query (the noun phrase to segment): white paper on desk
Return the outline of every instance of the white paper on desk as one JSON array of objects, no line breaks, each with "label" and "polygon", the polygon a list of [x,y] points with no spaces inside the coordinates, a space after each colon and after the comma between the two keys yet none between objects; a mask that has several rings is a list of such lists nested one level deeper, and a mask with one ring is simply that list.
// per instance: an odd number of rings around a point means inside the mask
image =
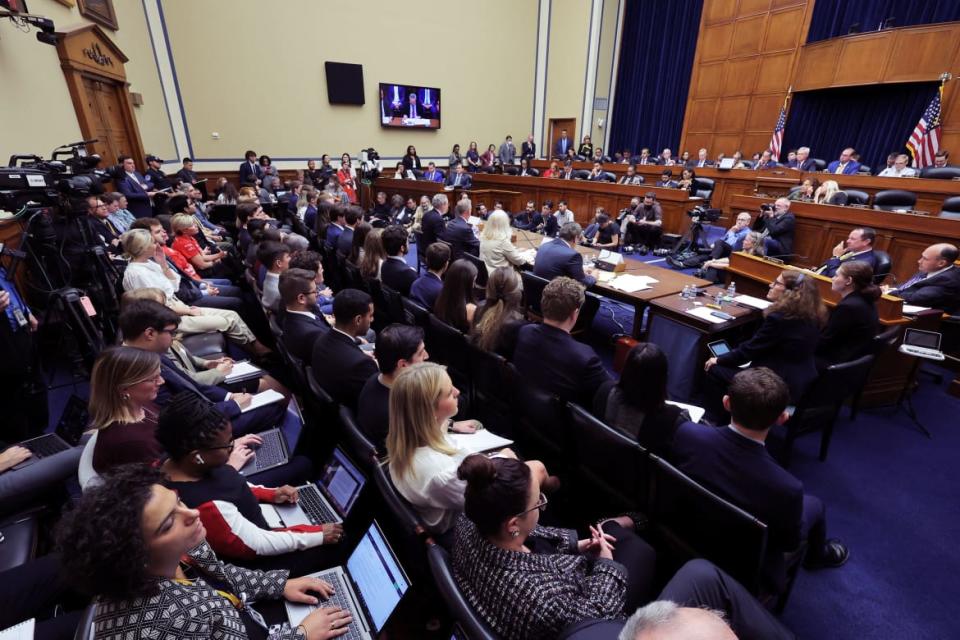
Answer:
[{"label": "white paper on desk", "polygon": [[642,276],[637,276],[630,274],[622,274],[613,279],[609,282],[610,286],[625,292],[630,293],[651,289],[652,287],[647,284],[647,280]]},{"label": "white paper on desk", "polygon": [[772,304],[770,301],[755,297],[741,294],[732,298],[735,302],[761,310],[765,309]]},{"label": "white paper on desk", "polygon": [[916,314],[920,313],[924,311],[930,310],[930,308],[921,306],[903,304],[902,311],[905,314]]},{"label": "white paper on desk", "polygon": [[234,364],[230,372],[225,379],[225,383],[230,383],[243,377],[251,376],[255,374],[262,373],[262,369],[251,363],[246,361],[242,361],[234,363]]},{"label": "white paper on desk", "polygon": [[241,410],[241,413],[245,413],[260,407],[266,405],[284,400],[284,395],[272,389],[269,389],[262,392],[255,394],[251,397],[251,401],[249,405]]},{"label": "white paper on desk", "polygon": [[502,437],[486,430],[481,430],[471,434],[452,433],[448,434],[448,438],[454,442],[458,448],[477,453],[503,449],[512,445],[513,441]]},{"label": "white paper on desk", "polygon": [[33,640],[35,628],[35,617],[24,621],[0,631],[0,640]]},{"label": "white paper on desk", "polygon": [[705,413],[705,409],[701,407],[679,402],[666,400],[666,403],[686,410],[690,416],[693,422],[699,422]]},{"label": "white paper on desk", "polygon": [[690,309],[686,309],[686,313],[708,321],[714,324],[721,324],[727,321],[723,319],[712,315],[712,309],[701,306]]}]

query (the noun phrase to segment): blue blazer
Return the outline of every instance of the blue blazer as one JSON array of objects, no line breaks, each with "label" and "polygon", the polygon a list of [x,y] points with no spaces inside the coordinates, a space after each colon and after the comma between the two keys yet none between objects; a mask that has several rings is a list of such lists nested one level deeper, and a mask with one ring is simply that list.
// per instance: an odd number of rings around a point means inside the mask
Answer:
[{"label": "blue blazer", "polygon": [[443,172],[435,169],[434,171],[427,171],[423,173],[423,179],[427,181],[435,182],[439,183],[444,181],[444,176]]},{"label": "blue blazer", "polygon": [[331,330],[324,318],[316,315],[312,319],[299,313],[284,312],[281,326],[283,331],[282,341],[289,353],[300,360],[305,364],[310,364],[314,345],[320,337]]},{"label": "blue blazer", "polygon": [[537,252],[534,267],[534,274],[551,281],[558,276],[568,276],[582,283],[586,286],[592,286],[597,280],[593,277],[585,274],[583,268],[583,259],[581,255],[559,238],[542,244]]},{"label": "blue blazer", "polygon": [[[850,159],[844,168],[842,175],[852,175],[858,173],[861,164]],[[835,160],[828,164],[826,171],[829,173],[835,173],[840,164],[839,160]]]},{"label": "blue blazer", "polygon": [[251,167],[250,162],[245,161],[239,165],[239,181],[241,185],[254,185],[257,180],[263,178],[263,168],[257,163]]},{"label": "blue blazer", "polygon": [[151,202],[146,190],[140,184],[146,184],[146,181],[142,175],[135,171],[133,179],[130,175],[124,174],[124,178],[117,182],[117,189],[127,198],[129,211],[137,218],[151,217],[153,213]]},{"label": "blue blazer", "polygon": [[337,253],[347,257],[351,253],[353,241],[354,231],[351,227],[345,227],[337,239],[336,246]]},{"label": "blue blazer", "polygon": [[326,229],[326,233],[325,244],[328,249],[333,250],[337,248],[340,235],[343,233],[343,229],[334,224],[329,224]]},{"label": "blue blazer", "polygon": [[796,161],[788,162],[787,166],[791,168],[797,169],[801,171],[815,171],[815,164],[814,159],[809,157],[801,164]]},{"label": "blue blazer", "polygon": [[392,257],[388,257],[383,263],[381,269],[381,281],[385,285],[405,296],[409,296],[411,286],[418,276],[417,271],[412,268],[404,261],[398,260]]},{"label": "blue blazer", "polygon": [[432,310],[441,291],[443,285],[442,280],[431,273],[427,272],[416,279],[411,285],[409,297],[429,310]]},{"label": "blue blazer", "polygon": [[556,156],[565,156],[567,149],[574,148],[574,142],[569,137],[565,140],[559,138],[555,144],[554,152]]},{"label": "blue blazer", "polygon": [[432,244],[437,241],[444,232],[445,228],[445,223],[441,214],[434,208],[425,213],[421,221],[421,226],[422,234],[421,241],[424,245],[422,249],[423,253]]},{"label": "blue blazer", "polygon": [[588,408],[592,407],[594,396],[599,388],[611,379],[593,348],[577,341],[566,331],[544,324],[533,324],[520,327],[513,357],[513,361],[522,376],[533,385],[556,395],[567,401],[572,401]]},{"label": "blue blazer", "polygon": [[460,174],[460,181],[459,185],[455,185],[458,175],[455,171],[451,171],[444,182],[445,186],[458,186],[464,189],[468,189],[472,187],[472,179],[468,173]]},{"label": "blue blazer", "polygon": [[479,257],[479,253],[480,241],[474,233],[472,227],[467,221],[460,217],[455,217],[451,222],[447,224],[445,229],[440,238],[451,245],[451,260],[456,260],[466,253]]}]

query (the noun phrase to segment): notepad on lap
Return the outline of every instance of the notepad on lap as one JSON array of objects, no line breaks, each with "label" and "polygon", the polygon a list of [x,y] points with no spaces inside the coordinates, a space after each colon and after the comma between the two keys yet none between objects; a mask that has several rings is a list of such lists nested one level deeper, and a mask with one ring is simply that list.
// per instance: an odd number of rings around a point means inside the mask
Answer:
[{"label": "notepad on lap", "polygon": [[272,389],[268,389],[268,390],[255,394],[251,397],[251,401],[249,405],[241,410],[242,414],[266,405],[285,400],[284,395]]},{"label": "notepad on lap", "polygon": [[31,618],[6,629],[0,631],[0,640],[33,640],[35,628],[35,619]]},{"label": "notepad on lap", "polygon": [[686,410],[690,416],[693,422],[699,422],[705,413],[705,409],[701,407],[684,403],[666,400],[666,403]]},{"label": "notepad on lap", "polygon": [[451,433],[447,436],[455,443],[458,448],[476,453],[502,449],[512,445],[513,441],[502,437],[486,430],[482,430],[472,434]]},{"label": "notepad on lap", "polygon": [[229,374],[226,375],[225,380],[226,383],[231,383],[256,377],[263,376],[263,370],[249,362],[243,361],[234,363],[234,364]]}]

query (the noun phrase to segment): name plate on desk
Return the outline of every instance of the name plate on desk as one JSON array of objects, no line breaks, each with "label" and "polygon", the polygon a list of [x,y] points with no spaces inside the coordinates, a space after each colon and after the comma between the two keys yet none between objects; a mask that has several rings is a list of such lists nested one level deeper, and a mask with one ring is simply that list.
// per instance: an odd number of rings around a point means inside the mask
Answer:
[{"label": "name plate on desk", "polygon": [[594,266],[601,270],[613,272],[623,272],[626,268],[622,255],[617,252],[613,252],[606,250],[602,250],[594,261]]}]

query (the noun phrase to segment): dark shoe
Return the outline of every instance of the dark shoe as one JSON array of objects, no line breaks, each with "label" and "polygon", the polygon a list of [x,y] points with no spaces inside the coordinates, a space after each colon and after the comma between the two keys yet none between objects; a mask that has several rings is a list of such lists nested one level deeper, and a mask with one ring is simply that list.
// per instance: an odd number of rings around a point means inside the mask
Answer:
[{"label": "dark shoe", "polygon": [[813,570],[829,568],[837,568],[843,566],[849,558],[849,551],[845,545],[837,539],[828,539],[819,555],[815,556],[811,556],[809,551],[804,563],[804,567],[809,570]]},{"label": "dark shoe", "polygon": [[645,256],[649,253],[649,250],[647,246],[641,246],[640,251],[640,255]]}]

